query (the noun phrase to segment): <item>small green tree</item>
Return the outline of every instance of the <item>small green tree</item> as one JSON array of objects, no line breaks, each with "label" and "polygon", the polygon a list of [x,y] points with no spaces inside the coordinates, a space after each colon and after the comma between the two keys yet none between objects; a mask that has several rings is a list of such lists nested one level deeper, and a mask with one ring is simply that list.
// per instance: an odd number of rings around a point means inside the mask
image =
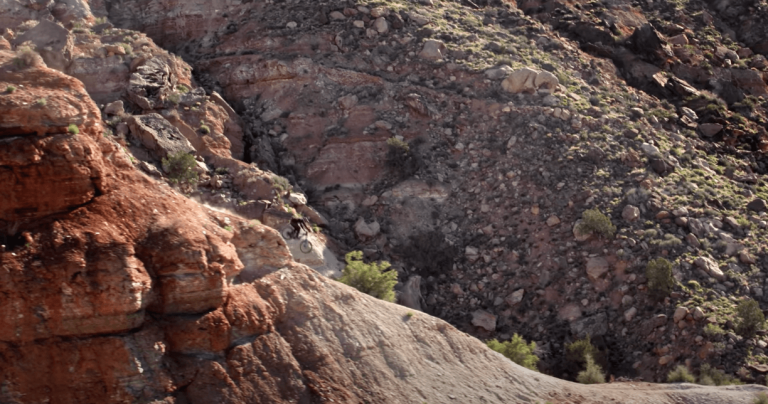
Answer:
[{"label": "small green tree", "polygon": [[579,383],[586,384],[594,384],[605,383],[605,376],[600,366],[597,364],[595,362],[591,355],[586,355],[585,359],[586,361],[586,365],[584,370],[579,372],[576,379]]},{"label": "small green tree", "polygon": [[582,221],[578,230],[582,233],[586,234],[587,233],[598,234],[605,238],[612,238],[616,231],[616,226],[613,225],[609,217],[602,213],[597,209],[590,209],[583,212],[582,217]]},{"label": "small green tree", "polygon": [[695,378],[690,372],[686,366],[682,365],[678,365],[676,368],[668,373],[667,382],[672,383],[682,383],[680,382],[689,383],[695,383]]},{"label": "small green tree", "polygon": [[675,281],[672,275],[672,266],[670,262],[663,258],[658,258],[648,263],[646,269],[646,277],[648,281],[648,287],[650,292],[658,297],[665,297],[670,294],[675,283]]},{"label": "small green tree", "polygon": [[353,251],[346,254],[345,259],[347,264],[343,271],[343,275],[339,280],[340,282],[353,287],[362,292],[386,301],[394,302],[395,298],[394,286],[397,284],[397,272],[389,269],[391,265],[388,261],[375,262],[367,264],[362,261],[363,254],[362,251]]},{"label": "small green tree", "polygon": [[180,184],[191,185],[197,182],[198,176],[194,169],[197,163],[194,157],[190,154],[183,151],[178,152],[173,154],[169,154],[167,157],[162,159],[162,165],[168,176],[170,182]]},{"label": "small green tree", "polygon": [[536,366],[539,360],[535,353],[536,345],[534,341],[527,345],[526,341],[518,334],[514,334],[510,341],[500,342],[495,339],[490,340],[486,342],[488,347],[502,354],[509,359],[522,366],[532,370],[538,370]]},{"label": "small green tree", "polygon": [[757,330],[762,329],[765,321],[765,317],[759,305],[755,300],[748,298],[739,303],[737,307],[737,316],[739,320],[737,327],[738,333],[743,336],[748,337],[754,336]]},{"label": "small green tree", "polygon": [[566,357],[569,361],[581,364],[586,362],[586,357],[588,356],[594,359],[601,359],[601,353],[591,342],[591,338],[588,334],[587,337],[576,341],[566,346]]}]

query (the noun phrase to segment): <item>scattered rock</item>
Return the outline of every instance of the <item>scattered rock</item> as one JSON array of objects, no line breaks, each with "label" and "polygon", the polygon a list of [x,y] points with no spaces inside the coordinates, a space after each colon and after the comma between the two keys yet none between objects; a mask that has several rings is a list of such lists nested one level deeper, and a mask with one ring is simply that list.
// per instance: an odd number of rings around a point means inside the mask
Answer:
[{"label": "scattered rock", "polygon": [[546,223],[549,227],[553,227],[561,223],[560,219],[556,216],[552,215],[547,219]]},{"label": "scattered rock", "polygon": [[695,307],[692,313],[694,320],[699,321],[705,318],[705,315],[703,311],[700,307]]},{"label": "scattered rock", "polygon": [[699,125],[699,130],[703,137],[711,137],[717,134],[723,129],[723,125],[716,123],[705,123]]},{"label": "scattered rock", "polygon": [[506,91],[512,93],[533,93],[540,89],[544,89],[551,92],[557,88],[559,81],[552,73],[544,71],[541,72],[530,68],[524,68],[511,72],[502,83],[502,88]]},{"label": "scattered rock", "polygon": [[104,113],[110,115],[120,115],[124,114],[124,106],[123,101],[119,100],[108,104],[106,106],[104,109]]},{"label": "scattered rock", "polygon": [[367,223],[361,216],[357,221],[354,226],[354,230],[358,237],[363,238],[372,238],[378,235],[380,231],[380,226],[378,222],[374,220],[373,222]]},{"label": "scattered rock", "polygon": [[608,332],[608,319],[606,313],[602,312],[601,313],[574,321],[570,325],[571,332],[576,335],[577,338],[584,338],[589,334],[592,338],[604,335]]},{"label": "scattered rock", "polygon": [[760,198],[757,198],[747,204],[747,208],[758,213],[768,211],[768,204],[766,204],[766,201]]},{"label": "scattered rock", "polygon": [[685,307],[679,307],[675,310],[674,314],[673,319],[675,323],[679,322],[680,321],[685,318],[685,317],[689,312],[687,308]]},{"label": "scattered rock", "polygon": [[637,313],[637,309],[635,307],[631,307],[631,308],[625,311],[624,314],[624,318],[626,322],[628,322],[632,321]]},{"label": "scattered rock", "polygon": [[626,205],[622,212],[622,218],[628,222],[632,222],[636,221],[639,217],[640,215],[640,211],[638,207],[631,205]]},{"label": "scattered rock", "polygon": [[422,50],[419,54],[420,57],[426,59],[435,61],[443,59],[447,48],[443,42],[435,40],[428,40],[424,42]]},{"label": "scattered rock", "polygon": [[510,66],[504,65],[499,67],[486,70],[484,73],[487,78],[492,80],[496,80],[505,78],[514,71]]},{"label": "scattered rock", "polygon": [[505,300],[510,306],[514,306],[520,303],[524,297],[525,291],[524,289],[519,289],[511,294],[505,298]]},{"label": "scattered rock", "polygon": [[586,266],[586,271],[589,279],[594,282],[595,281],[609,270],[609,264],[605,258],[599,257],[594,257],[588,259]]},{"label": "scattered rock", "polygon": [[483,310],[478,310],[472,313],[472,325],[483,328],[488,331],[495,331],[496,328],[497,316]]},{"label": "scattered rock", "polygon": [[725,276],[718,266],[716,262],[709,258],[705,257],[699,257],[694,262],[696,266],[703,270],[712,277],[720,281],[725,280]]}]

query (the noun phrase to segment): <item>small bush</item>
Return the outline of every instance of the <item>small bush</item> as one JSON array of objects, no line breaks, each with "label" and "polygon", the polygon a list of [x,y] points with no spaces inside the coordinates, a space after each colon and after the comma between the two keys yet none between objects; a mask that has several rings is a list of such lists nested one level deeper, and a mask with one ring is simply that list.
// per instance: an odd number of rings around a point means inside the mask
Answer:
[{"label": "small bush", "polygon": [[406,142],[395,137],[390,137],[392,138],[387,139],[387,145],[394,148],[400,149],[400,151],[404,153],[408,153],[410,150],[410,146]]},{"label": "small bush", "polygon": [[566,346],[566,357],[569,361],[581,364],[586,362],[586,357],[588,356],[594,359],[600,360],[602,356],[600,352],[591,342],[591,337],[587,336],[586,338],[578,340]]},{"label": "small bush", "polygon": [[41,107],[43,107],[47,105],[47,100],[45,98],[41,98],[36,101],[36,104]]},{"label": "small bush", "polygon": [[764,392],[759,392],[755,397],[753,401],[753,404],[768,404],[768,395]]},{"label": "small bush", "polygon": [[126,54],[130,56],[133,52],[131,45],[126,43],[120,43],[119,45],[124,49]]},{"label": "small bush", "polygon": [[6,92],[11,93],[13,93],[16,89],[16,87],[12,85],[8,85],[6,88]]},{"label": "small bush", "polygon": [[290,191],[292,188],[289,181],[284,177],[279,176],[274,174],[271,178],[273,187],[279,192],[283,192]]},{"label": "small bush", "polygon": [[388,148],[386,156],[386,165],[402,179],[407,178],[417,173],[423,167],[423,162],[420,156],[413,151],[408,143],[395,137],[391,137],[387,141]]},{"label": "small bush", "polygon": [[167,98],[168,100],[175,105],[179,104],[180,100],[180,95],[176,93],[172,93],[167,96]]},{"label": "small bush", "polygon": [[200,129],[201,133],[205,134],[209,134],[211,131],[209,127],[207,125],[203,124],[202,124],[199,129]]},{"label": "small bush", "polygon": [[177,91],[178,91],[183,94],[185,94],[189,92],[189,89],[186,85],[182,84],[178,84],[176,87]]},{"label": "small bush", "polygon": [[722,371],[712,367],[708,364],[704,364],[700,367],[699,374],[699,384],[706,385],[722,386],[727,385],[738,385],[742,384],[740,381],[732,376],[726,374]]},{"label": "small bush", "polygon": [[174,183],[190,185],[196,183],[198,179],[198,176],[194,169],[197,163],[194,157],[190,154],[186,152],[181,151],[174,154],[170,154],[167,158],[162,158],[162,165],[168,176],[170,182]]},{"label": "small bush", "polygon": [[710,338],[715,337],[719,337],[723,335],[725,335],[726,332],[719,326],[715,324],[710,323],[705,326],[703,330],[704,334]]},{"label": "small bush", "polygon": [[576,379],[579,383],[586,384],[596,384],[605,383],[605,376],[600,366],[596,364],[594,360],[590,354],[585,357],[586,361],[586,365],[584,370],[579,372]]},{"label": "small bush", "polygon": [[517,334],[514,334],[510,341],[500,342],[495,339],[490,340],[486,342],[487,346],[495,351],[500,353],[517,364],[532,370],[537,370],[537,364],[539,359],[534,352],[536,348],[535,341],[528,344],[526,342],[522,337]]},{"label": "small bush", "polygon": [[605,238],[611,238],[615,234],[616,226],[612,224],[611,220],[597,209],[590,209],[583,212],[582,217],[582,222],[579,229],[580,233],[587,233],[598,234]]},{"label": "small bush", "polygon": [[79,130],[78,126],[74,124],[70,124],[67,129],[68,133],[72,134],[74,135],[79,134]]},{"label": "small bush", "polygon": [[739,320],[737,327],[737,331],[741,336],[750,337],[755,335],[756,331],[762,329],[765,321],[764,315],[758,303],[752,299],[744,299],[737,307],[737,316]]},{"label": "small bush", "polygon": [[678,365],[674,370],[670,371],[667,378],[667,382],[672,383],[694,383],[696,379],[684,365]]},{"label": "small bush", "polygon": [[662,257],[648,262],[646,269],[646,277],[648,281],[648,287],[651,292],[659,297],[665,297],[669,295],[675,283],[675,281],[672,275],[672,266],[670,262]]},{"label": "small bush", "polygon": [[388,270],[390,267],[390,263],[386,261],[375,263],[366,264],[362,260],[363,255],[362,251],[353,251],[346,254],[345,259],[347,264],[343,271],[343,275],[339,280],[340,282],[353,287],[362,292],[386,301],[394,302],[395,298],[394,286],[397,284],[397,272],[393,270]]}]

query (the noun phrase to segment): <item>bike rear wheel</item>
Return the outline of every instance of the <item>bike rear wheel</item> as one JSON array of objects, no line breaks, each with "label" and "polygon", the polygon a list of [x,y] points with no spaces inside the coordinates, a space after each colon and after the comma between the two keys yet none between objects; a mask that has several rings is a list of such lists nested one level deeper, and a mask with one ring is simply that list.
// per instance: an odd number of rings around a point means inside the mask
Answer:
[{"label": "bike rear wheel", "polygon": [[300,250],[301,252],[306,254],[312,251],[313,247],[311,242],[309,240],[305,239],[300,243]]}]

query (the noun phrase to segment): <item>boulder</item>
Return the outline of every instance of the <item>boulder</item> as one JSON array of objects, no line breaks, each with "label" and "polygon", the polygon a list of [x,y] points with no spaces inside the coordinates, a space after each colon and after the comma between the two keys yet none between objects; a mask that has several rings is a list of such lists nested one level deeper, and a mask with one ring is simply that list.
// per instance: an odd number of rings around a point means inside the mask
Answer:
[{"label": "boulder", "polygon": [[699,125],[699,130],[703,137],[711,137],[717,134],[723,129],[723,125],[716,123],[705,123]]},{"label": "boulder", "polygon": [[419,57],[430,60],[435,61],[440,60],[444,58],[447,47],[443,42],[435,40],[428,40],[424,42],[422,50],[419,54]]},{"label": "boulder", "polygon": [[375,221],[368,223],[361,217],[360,217],[354,226],[354,230],[358,237],[363,238],[372,238],[379,234],[380,228],[379,222]]},{"label": "boulder", "polygon": [[748,209],[759,213],[762,212],[768,211],[768,205],[764,199],[760,198],[757,198],[747,204]]},{"label": "boulder", "polygon": [[475,326],[480,327],[488,331],[495,331],[496,328],[497,316],[494,315],[484,310],[478,310],[472,313],[472,324]]},{"label": "boulder", "polygon": [[593,257],[588,260],[586,265],[586,269],[587,275],[590,281],[595,281],[609,270],[609,264],[604,258],[600,257]]},{"label": "boulder", "polygon": [[510,66],[504,65],[499,67],[486,70],[484,73],[487,78],[493,80],[497,80],[505,78],[514,71]]},{"label": "boulder", "polygon": [[687,308],[685,307],[678,307],[675,311],[673,317],[674,322],[676,323],[682,320],[687,316],[689,312]]},{"label": "boulder", "polygon": [[508,296],[504,299],[510,306],[514,306],[520,303],[524,297],[525,291],[524,289],[519,289]]},{"label": "boulder", "polygon": [[176,79],[171,73],[170,67],[161,59],[156,57],[146,61],[143,65],[137,67],[136,72],[131,75],[127,93],[129,99],[141,108],[145,110],[152,110],[163,105],[166,94],[172,92],[176,84]]},{"label": "boulder", "polygon": [[698,257],[694,262],[696,266],[703,270],[712,277],[720,281],[725,280],[725,276],[716,263],[711,258],[703,257]]},{"label": "boulder", "polygon": [[130,116],[126,121],[131,131],[131,135],[139,141],[149,151],[153,158],[161,160],[171,154],[175,154],[180,152],[189,153],[194,153],[195,149],[187,139],[182,135],[180,131],[159,114],[152,113],[146,115]]},{"label": "boulder", "polygon": [[110,115],[120,115],[125,114],[123,101],[119,100],[108,104],[106,106],[104,109],[104,113]]},{"label": "boulder", "polygon": [[528,68],[524,68],[511,72],[502,83],[502,88],[506,91],[514,94],[521,93],[534,93],[536,89],[535,83],[538,72],[535,70]]},{"label": "boulder", "polygon": [[637,220],[640,216],[640,212],[639,208],[632,205],[626,205],[622,212],[622,215],[623,219],[629,222],[633,222]]}]

